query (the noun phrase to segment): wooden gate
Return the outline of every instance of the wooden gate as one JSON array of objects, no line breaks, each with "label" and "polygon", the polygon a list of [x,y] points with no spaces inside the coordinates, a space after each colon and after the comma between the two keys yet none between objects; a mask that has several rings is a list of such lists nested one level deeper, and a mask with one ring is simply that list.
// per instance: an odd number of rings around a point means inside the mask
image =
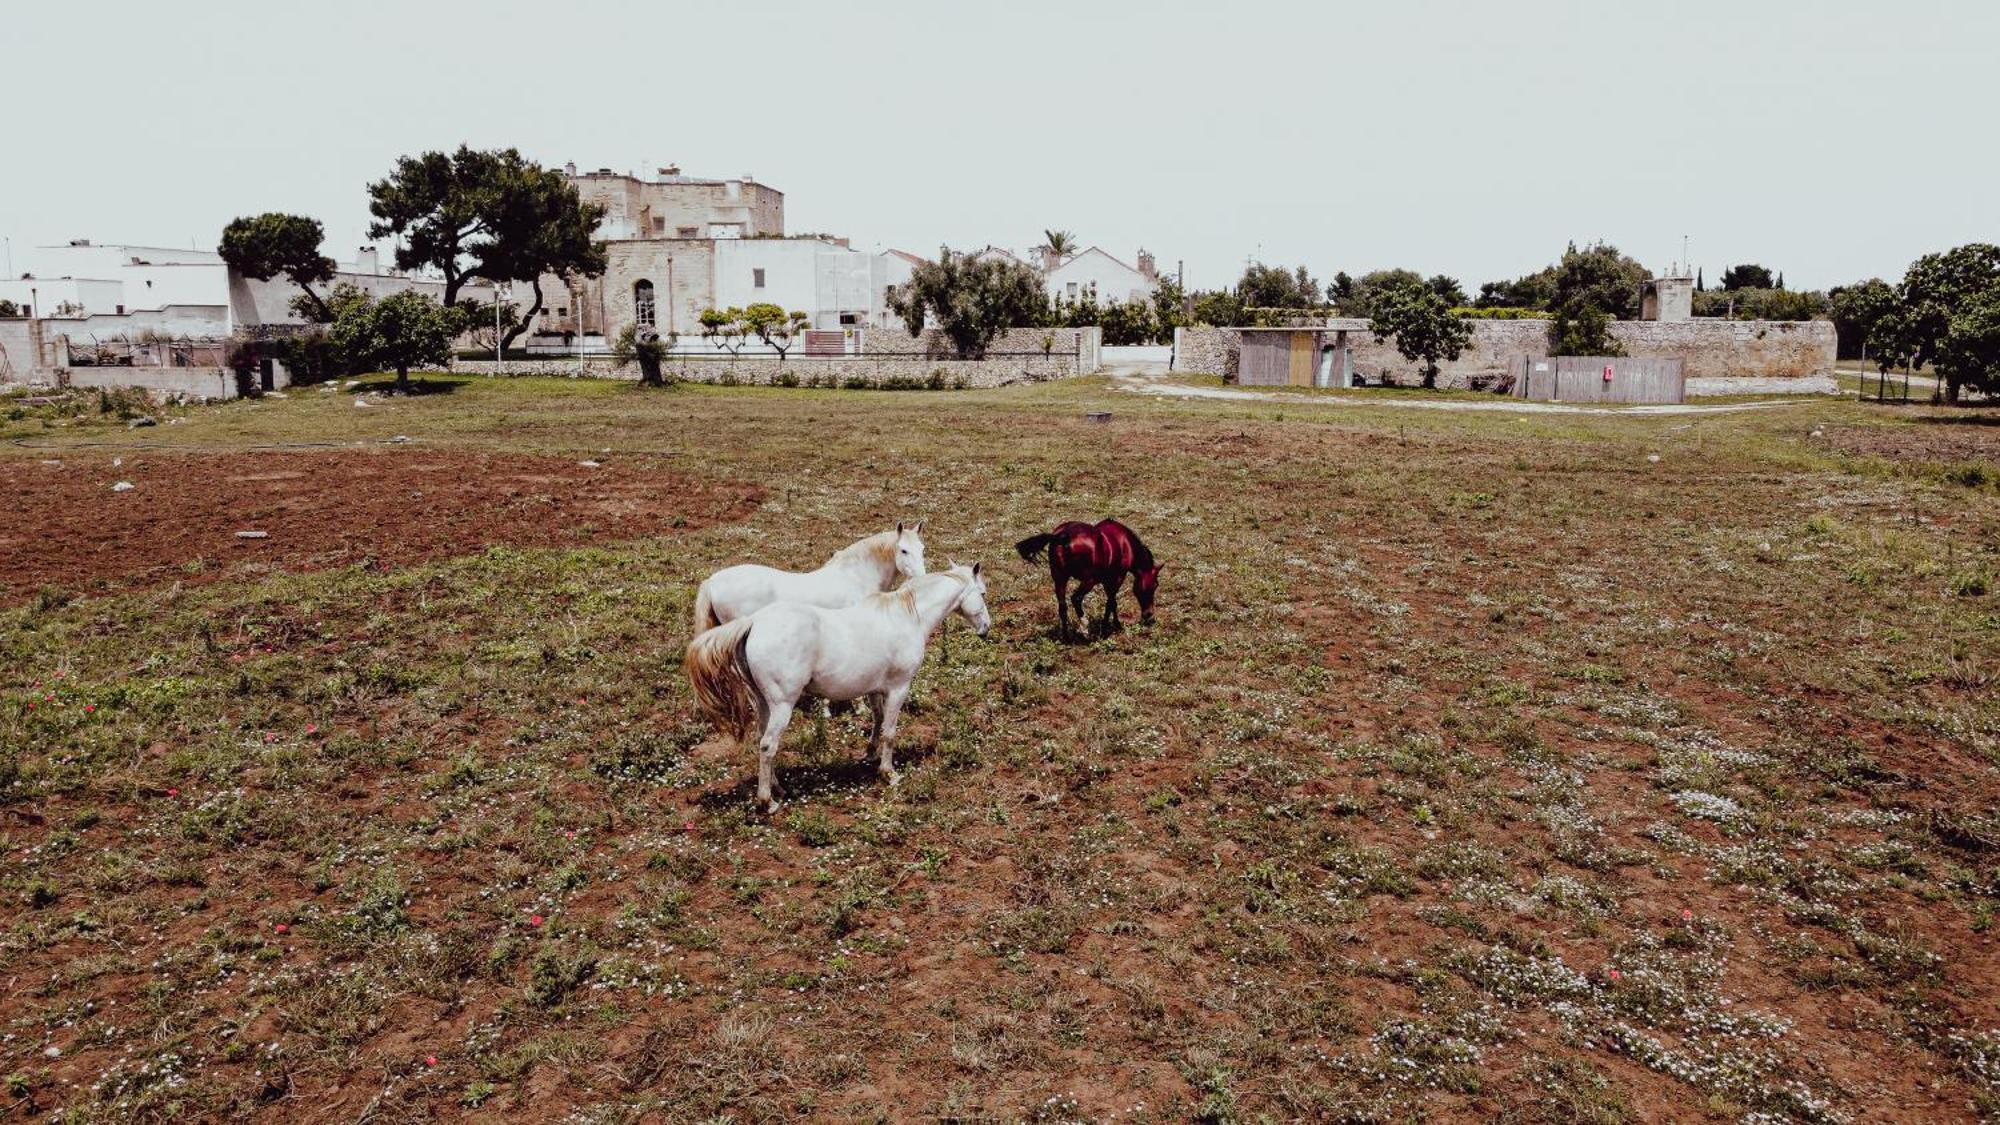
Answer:
[{"label": "wooden gate", "polygon": [[1276,332],[1246,331],[1241,333],[1238,369],[1238,384],[1248,386],[1262,386],[1285,385],[1290,381],[1290,345],[1288,334]]}]

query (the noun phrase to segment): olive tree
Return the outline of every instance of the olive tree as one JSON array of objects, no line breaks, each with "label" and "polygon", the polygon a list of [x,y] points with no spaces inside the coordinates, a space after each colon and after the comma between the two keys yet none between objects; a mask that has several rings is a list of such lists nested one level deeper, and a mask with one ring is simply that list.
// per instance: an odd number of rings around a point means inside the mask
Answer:
[{"label": "olive tree", "polygon": [[942,248],[938,260],[917,266],[908,281],[889,290],[888,305],[903,320],[912,337],[920,336],[926,327],[935,327],[950,340],[959,359],[982,358],[993,339],[1009,327],[1042,325],[1050,313],[1040,274],[1022,262],[1003,259],[977,259]]}]

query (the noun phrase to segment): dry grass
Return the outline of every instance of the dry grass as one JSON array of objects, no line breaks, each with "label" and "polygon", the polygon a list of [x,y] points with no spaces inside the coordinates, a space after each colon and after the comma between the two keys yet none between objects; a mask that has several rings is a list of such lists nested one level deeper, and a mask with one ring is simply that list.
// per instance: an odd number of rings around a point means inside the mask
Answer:
[{"label": "dry grass", "polygon": [[[488,547],[406,565],[244,569],[98,596],[47,588],[0,619],[0,817],[5,823],[0,1063],[15,1112],[63,1109],[66,1121],[499,1116],[592,1121],[857,1117],[1034,1120],[1968,1120],[2000,1109],[2000,956],[1992,941],[2000,878],[2000,715],[1986,693],[2000,663],[1991,597],[2000,500],[1924,415],[1821,402],[1762,414],[1648,418],[1290,412],[1260,404],[1138,402],[1093,380],[999,392],[912,394],[677,388],[524,380],[449,382],[452,391],[356,410],[339,391],[182,412],[182,422],[129,432],[110,414],[25,414],[6,423],[14,456],[94,467],[137,453],[200,473],[203,455],[289,442],[408,442],[427,456],[541,454],[763,488],[748,519],[627,540]],[[751,813],[752,758],[705,739],[676,670],[694,584],[715,566],[752,556],[800,565],[897,518],[928,518],[932,557],[988,563],[992,637],[947,629],[919,680],[903,735],[904,786],[875,784],[858,717],[796,723],[782,763],[791,804],[775,821]],[[1166,563],[1158,624],[1079,647],[1056,644],[1045,576],[1006,557],[1013,540],[1065,518],[1113,514],[1138,527]]]}]

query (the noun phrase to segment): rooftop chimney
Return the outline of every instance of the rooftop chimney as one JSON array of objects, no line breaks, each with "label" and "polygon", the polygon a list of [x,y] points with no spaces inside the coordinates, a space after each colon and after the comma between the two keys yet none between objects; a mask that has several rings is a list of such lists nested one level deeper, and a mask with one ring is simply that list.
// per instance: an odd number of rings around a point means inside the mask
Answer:
[{"label": "rooftop chimney", "polygon": [[1137,269],[1148,281],[1156,281],[1158,277],[1154,254],[1142,248],[1137,251]]},{"label": "rooftop chimney", "polygon": [[565,176],[575,177],[577,173],[577,167],[574,161],[569,161],[564,166]]},{"label": "rooftop chimney", "polygon": [[680,167],[676,164],[669,164],[658,169],[658,174],[664,177],[678,177],[681,173]]},{"label": "rooftop chimney", "polygon": [[379,256],[377,248],[371,245],[358,248],[355,261],[357,273],[365,275],[376,275],[380,273]]}]

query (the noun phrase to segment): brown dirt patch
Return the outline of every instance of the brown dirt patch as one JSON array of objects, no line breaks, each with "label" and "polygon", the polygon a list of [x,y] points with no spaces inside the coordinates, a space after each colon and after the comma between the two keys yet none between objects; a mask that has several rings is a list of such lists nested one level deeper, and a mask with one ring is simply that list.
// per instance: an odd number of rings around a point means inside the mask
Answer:
[{"label": "brown dirt patch", "polygon": [[1844,427],[1828,430],[1825,438],[1832,447],[1847,454],[1903,462],[1935,462],[2000,461],[2000,416],[1974,415],[1952,412],[1917,416],[1915,425]]},{"label": "brown dirt patch", "polygon": [[[396,567],[500,545],[539,547],[624,539],[742,519],[761,501],[762,489],[750,483],[694,478],[639,462],[612,462],[594,469],[565,458],[457,452],[340,450],[192,455],[148,453],[114,462],[111,456],[0,459],[0,491],[9,497],[14,516],[0,532],[0,603],[15,604],[45,585],[77,593],[115,592],[171,580],[202,584],[282,570],[313,570],[365,562]],[[238,531],[265,531],[267,538],[240,538]],[[129,492],[112,491],[118,480],[134,484]]]}]

